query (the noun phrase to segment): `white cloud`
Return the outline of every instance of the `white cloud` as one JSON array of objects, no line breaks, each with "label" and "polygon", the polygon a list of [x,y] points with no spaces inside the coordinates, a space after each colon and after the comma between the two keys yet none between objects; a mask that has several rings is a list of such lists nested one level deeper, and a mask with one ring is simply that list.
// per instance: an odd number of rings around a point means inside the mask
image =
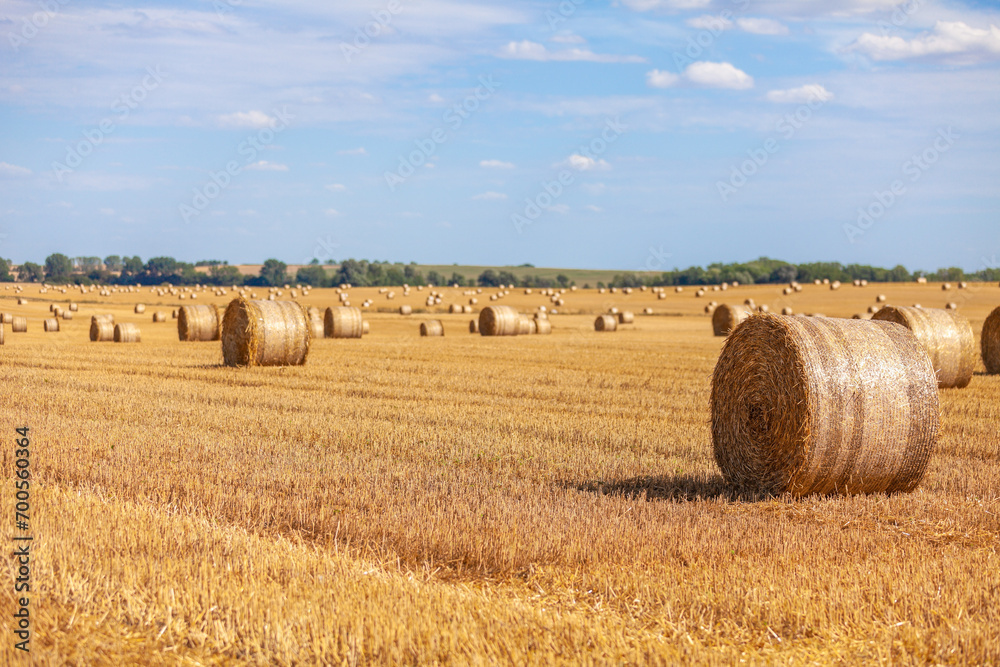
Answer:
[{"label": "white cloud", "polygon": [[623,4],[632,9],[638,11],[647,11],[657,9],[700,9],[705,8],[711,5],[711,0],[623,0]]},{"label": "white cloud", "polygon": [[360,156],[367,155],[367,150],[363,147],[358,147],[360,148],[340,150],[336,153],[339,155],[356,155]]},{"label": "white cloud", "polygon": [[33,173],[30,169],[16,165],[10,164],[6,162],[0,162],[0,178],[20,178],[29,176]]},{"label": "white cloud", "polygon": [[708,87],[733,89],[738,90],[752,88],[754,84],[753,78],[741,70],[726,62],[718,63],[699,61],[691,64],[679,75],[656,69],[650,71],[646,73],[647,86],[655,88],[668,88],[674,86],[683,81],[693,84]]},{"label": "white cloud", "polygon": [[247,170],[258,171],[288,171],[288,166],[280,163],[272,163],[265,160],[261,160],[251,164],[246,167]]},{"label": "white cloud", "polygon": [[550,51],[540,43],[525,40],[520,42],[510,42],[497,54],[502,58],[539,61],[559,61],[563,62],[578,61],[606,63],[639,63],[646,62],[645,58],[639,56],[603,54],[597,54],[587,49],[574,48],[561,51]]},{"label": "white cloud", "polygon": [[340,212],[335,209],[331,208],[324,210],[324,214],[329,217],[337,217],[341,215]]},{"label": "white cloud", "polygon": [[581,36],[570,33],[562,33],[556,35],[551,38],[551,41],[558,43],[575,44],[581,44],[587,41]]},{"label": "white cloud", "polygon": [[585,208],[591,211],[596,213],[600,213],[604,211],[604,209],[598,206],[592,204],[590,205],[586,205]]},{"label": "white cloud", "polygon": [[833,94],[820,84],[807,84],[796,88],[781,90],[771,90],[766,95],[766,100],[777,103],[806,103],[814,101],[826,102],[833,98]]},{"label": "white cloud", "polygon": [[479,166],[486,168],[507,169],[512,169],[516,166],[513,163],[494,159],[484,160],[480,161]]},{"label": "white cloud", "polygon": [[482,193],[478,194],[472,197],[473,200],[501,200],[509,198],[506,194],[492,191]]},{"label": "white cloud", "polygon": [[646,73],[647,86],[655,88],[667,88],[677,84],[680,80],[680,76],[669,72],[654,69]]},{"label": "white cloud", "polygon": [[952,22],[937,21],[932,31],[926,32],[909,41],[901,37],[879,35],[868,33],[862,34],[850,48],[861,52],[875,60],[897,60],[920,57],[965,55],[973,59],[995,58],[1000,56],[1000,28],[991,24],[987,30],[974,28],[961,21]]},{"label": "white cloud", "polygon": [[325,185],[325,189],[334,192],[344,192],[348,189],[343,184],[335,183]]},{"label": "white cloud", "polygon": [[772,19],[762,18],[751,18],[739,18],[736,22],[739,28],[746,32],[762,35],[785,35],[789,33],[789,29],[783,24]]},{"label": "white cloud", "polygon": [[721,15],[715,15],[707,14],[701,16],[689,19],[686,22],[687,25],[693,28],[701,30],[720,31],[731,29],[733,26],[733,22],[727,18]]},{"label": "white cloud", "polygon": [[260,129],[271,127],[274,122],[274,118],[263,112],[255,110],[247,112],[237,112],[229,114],[220,115],[218,118],[219,122],[223,127],[238,128]]},{"label": "white cloud", "polygon": [[599,158],[595,160],[594,158],[577,154],[572,154],[562,164],[562,166],[567,166],[578,171],[604,170],[610,168],[610,164],[604,160]]},{"label": "white cloud", "polygon": [[[890,11],[902,3],[898,0],[754,0],[754,11],[777,16],[802,17],[832,16],[843,17],[869,14],[880,11]],[[669,12],[688,10],[734,10],[733,0],[621,0],[625,6],[635,11],[653,11],[657,10]]]}]

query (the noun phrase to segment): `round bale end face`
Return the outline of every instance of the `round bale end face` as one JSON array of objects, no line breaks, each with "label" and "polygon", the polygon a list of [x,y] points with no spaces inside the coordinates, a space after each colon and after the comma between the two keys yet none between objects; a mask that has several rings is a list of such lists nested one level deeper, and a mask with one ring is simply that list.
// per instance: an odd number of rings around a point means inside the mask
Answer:
[{"label": "round bale end face", "polygon": [[996,307],[985,320],[981,334],[981,354],[983,362],[987,372],[991,374],[1000,374],[1000,307]]}]

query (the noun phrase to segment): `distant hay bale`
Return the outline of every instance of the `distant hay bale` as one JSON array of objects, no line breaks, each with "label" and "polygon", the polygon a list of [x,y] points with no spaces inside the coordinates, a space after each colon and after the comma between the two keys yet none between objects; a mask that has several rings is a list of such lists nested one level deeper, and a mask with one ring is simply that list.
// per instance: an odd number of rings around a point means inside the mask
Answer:
[{"label": "distant hay bale", "polygon": [[28,304],[28,300],[24,298],[18,298],[17,303],[19,305],[26,305]]},{"label": "distant hay bale", "polygon": [[63,311],[61,315],[63,320],[72,320],[74,316],[72,312],[67,310],[68,311]]},{"label": "distant hay bale", "polygon": [[757,312],[765,313],[769,312],[769,306],[766,304],[760,304],[757,308]]},{"label": "distant hay bale", "polygon": [[716,307],[712,315],[712,322],[714,335],[719,336],[727,336],[733,329],[750,316],[751,312],[747,307],[739,305],[734,305],[722,304]]},{"label": "distant hay bale", "polygon": [[165,322],[167,321],[168,317],[167,313],[164,311],[158,311],[153,313],[152,320],[154,323]]},{"label": "distant hay bale", "polygon": [[400,315],[412,315],[412,307],[409,305],[401,305],[398,310]]},{"label": "distant hay bale", "polygon": [[534,333],[541,335],[548,335],[552,333],[552,323],[548,320],[535,320],[535,324],[536,330]]},{"label": "distant hay bale", "polygon": [[968,285],[968,283],[964,281],[961,281],[957,283],[958,289],[967,289]]},{"label": "distant hay bale", "polygon": [[915,336],[902,328],[881,322],[758,315],[747,321],[727,339],[713,373],[711,396],[713,453],[726,481],[735,487],[773,494],[849,494],[911,491],[921,482],[937,438],[939,404],[934,369]]},{"label": "distant hay bale", "polygon": [[478,319],[472,319],[469,323],[469,332],[473,334],[479,333],[479,323]]},{"label": "distant hay bale", "polygon": [[534,313],[533,317],[537,320],[548,320],[548,315],[546,311],[539,311],[535,313]]},{"label": "distant hay bale", "polygon": [[22,332],[27,332],[27,318],[22,316],[14,316],[11,321],[11,331],[15,333]]},{"label": "distant hay bale", "polygon": [[236,297],[227,307],[223,319],[221,339],[224,363],[228,366],[291,366],[304,364],[308,356],[312,338],[306,309],[295,301],[249,300]]},{"label": "distant hay bale", "polygon": [[945,309],[955,311],[958,307],[957,303],[953,302],[949,302],[945,305]]},{"label": "distant hay bale", "polygon": [[927,278],[923,276],[919,276],[921,277],[917,277],[916,282],[919,284],[926,284],[927,282]]},{"label": "distant hay bale", "polygon": [[108,322],[114,324],[114,314],[99,314],[91,316],[91,322],[100,321]]},{"label": "distant hay bale", "polygon": [[[137,304],[134,308],[134,313],[137,314],[142,314],[146,311],[146,306],[143,304]],[[127,341],[125,342],[129,342],[131,341]]]},{"label": "distant hay bale", "polygon": [[171,318],[173,319],[177,319],[179,315],[178,309],[173,309],[171,312]]},{"label": "distant hay bale", "polygon": [[4,327],[2,322],[0,322],[0,345],[4,345],[5,344],[4,337]]},{"label": "distant hay bale", "polygon": [[362,334],[367,336],[370,332],[370,326],[368,321],[363,321],[362,324]]},{"label": "distant hay bale", "polygon": [[513,336],[519,334],[521,316],[515,308],[508,306],[490,306],[481,310],[479,318],[479,329],[482,336]]},{"label": "distant hay bale", "polygon": [[439,320],[431,320],[420,323],[420,336],[432,337],[444,336],[444,331],[442,322]]},{"label": "distant hay bale", "polygon": [[612,332],[617,330],[617,320],[614,315],[608,314],[602,314],[597,317],[594,323],[595,331],[601,331]]},{"label": "distant hay bale", "polygon": [[519,328],[518,335],[530,335],[537,332],[536,320],[532,318],[524,316],[519,317]]},{"label": "distant hay bale", "polygon": [[876,302],[878,303],[882,303],[886,302],[887,298],[885,294],[880,294],[876,296]]},{"label": "distant hay bale", "polygon": [[180,307],[177,320],[178,336],[180,341],[189,342],[202,342],[217,341],[221,340],[222,318],[217,305],[193,305]]},{"label": "distant hay bale", "polygon": [[857,313],[852,316],[852,319],[863,320],[868,320],[872,319],[872,313]]},{"label": "distant hay bale", "polygon": [[105,319],[100,319],[92,318],[90,330],[90,340],[93,342],[109,342],[114,340],[114,333],[115,327],[114,323]]},{"label": "distant hay bale", "polygon": [[839,282],[835,280],[829,284],[831,290],[838,290],[841,286],[840,280]]},{"label": "distant hay bale", "polygon": [[654,311],[651,307],[647,307],[643,309],[643,314],[646,315],[652,315]]},{"label": "distant hay bale", "polygon": [[630,324],[634,323],[634,313],[631,311],[621,311],[618,315],[618,320],[619,324]]},{"label": "distant hay bale", "polygon": [[59,324],[59,320],[56,318],[48,318],[43,321],[43,328],[45,332],[58,332],[60,329]]},{"label": "distant hay bale", "polygon": [[981,353],[984,364],[988,373],[993,374],[1000,374],[1000,307],[996,307],[986,319],[984,323],[981,335]]},{"label": "distant hay bale", "polygon": [[459,314],[464,312],[463,306],[459,304],[451,304],[449,308],[449,312],[453,314]]},{"label": "distant hay bale", "polygon": [[11,323],[13,318],[13,314],[9,312],[0,313],[0,323],[7,324]]},{"label": "distant hay bale", "polygon": [[751,311],[756,310],[756,306],[755,301],[751,298],[747,298],[744,302],[744,306]]},{"label": "distant hay bale", "polygon": [[713,314],[715,309],[717,306],[710,303],[711,304],[707,304],[704,308],[704,313],[709,315]]},{"label": "distant hay bale", "polygon": [[940,309],[886,306],[873,315],[872,320],[893,322],[902,325],[910,330],[927,351],[937,376],[938,385],[943,388],[962,388],[968,385],[975,369],[976,357],[974,335],[969,321],[963,316]]},{"label": "distant hay bale", "polygon": [[320,339],[325,337],[325,327],[323,311],[316,307],[309,307],[307,310],[307,316],[313,340]]},{"label": "distant hay bale", "polygon": [[361,309],[354,307],[339,306],[327,308],[324,319],[324,334],[326,338],[361,338],[364,332],[362,314]]},{"label": "distant hay bale", "polygon": [[947,291],[951,289],[951,284],[946,282],[941,285],[942,292],[943,291]]},{"label": "distant hay bale", "polygon": [[137,325],[133,323],[119,323],[114,326],[113,339],[114,343],[137,343],[141,342],[141,336],[140,331]]}]

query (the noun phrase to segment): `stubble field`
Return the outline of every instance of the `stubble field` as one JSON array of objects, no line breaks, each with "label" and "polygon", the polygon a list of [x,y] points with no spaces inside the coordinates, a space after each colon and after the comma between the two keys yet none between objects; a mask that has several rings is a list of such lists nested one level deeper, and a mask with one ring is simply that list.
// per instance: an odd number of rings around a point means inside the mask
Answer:
[{"label": "stubble field", "polygon": [[[846,317],[888,295],[888,304],[939,307],[954,300],[978,333],[1000,296],[995,283],[942,293],[939,284],[825,288],[806,284],[804,292],[782,297],[780,286],[741,287],[695,299],[691,288],[660,301],[650,293],[569,292],[549,336],[491,338],[468,334],[469,315],[385,313],[403,303],[422,307],[426,291],[388,301],[374,289],[351,289],[352,304],[372,296],[371,334],[360,340],[315,340],[305,367],[241,369],[223,367],[219,343],[178,343],[175,320],[153,324],[152,312],[190,303],[142,292],[109,297],[24,290],[30,302],[18,307],[12,291],[0,292],[0,311],[29,316],[29,332],[7,335],[0,352],[4,490],[0,494],[5,552],[14,533],[14,428],[29,426],[32,439],[32,664],[531,664],[646,663],[659,664],[997,664],[1000,659],[1000,376],[985,376],[981,361],[968,389],[941,391],[941,432],[925,480],[913,494],[762,499],[736,496],[725,487],[712,456],[708,409],[711,374],[721,346],[702,310],[708,300],[741,304],[743,300]],[[141,344],[89,343],[89,315],[107,312],[142,326]],[[13,647],[14,561],[4,558],[1,664],[29,664]],[[613,305],[636,312],[636,323],[614,333],[594,333],[593,316]],[[74,298],[81,308],[59,333],[41,332],[50,304]],[[501,303],[532,311],[547,299],[513,290]],[[418,323],[434,317],[445,321],[445,338],[419,338]],[[314,290],[300,302],[324,308],[337,304],[335,290]],[[469,298],[448,287],[443,307]],[[137,301],[148,305],[144,316],[131,313]],[[200,294],[198,304],[229,300]]]}]

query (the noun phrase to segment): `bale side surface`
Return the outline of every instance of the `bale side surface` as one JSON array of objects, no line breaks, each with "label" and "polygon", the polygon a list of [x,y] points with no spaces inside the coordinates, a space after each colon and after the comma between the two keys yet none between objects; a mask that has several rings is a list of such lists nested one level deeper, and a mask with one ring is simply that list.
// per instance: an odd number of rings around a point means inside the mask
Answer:
[{"label": "bale side surface", "polygon": [[227,307],[223,318],[222,337],[223,362],[229,366],[284,366],[301,365],[306,362],[312,338],[306,309],[293,301],[250,300],[238,296]]},{"label": "bale side surface", "polygon": [[621,311],[618,315],[618,320],[620,324],[630,324],[634,323],[634,313],[631,311]]},{"label": "bale side surface", "polygon": [[27,332],[27,318],[22,316],[14,316],[11,321],[11,332]]},{"label": "bale side surface", "polygon": [[617,320],[615,316],[610,314],[601,314],[595,320],[594,325],[595,331],[605,331],[609,332],[616,331],[617,327]]},{"label": "bale side surface", "polygon": [[988,373],[993,374],[1000,374],[1000,307],[996,307],[986,319],[983,326],[981,334],[981,353],[984,364]]},{"label": "bale side surface", "polygon": [[922,478],[938,434],[938,383],[929,357],[911,331],[888,322],[839,319],[819,319],[761,314],[752,317],[727,338],[713,374],[711,404],[714,456],[725,478],[733,486],[776,494],[903,492],[913,490]]},{"label": "bale side surface", "polygon": [[469,321],[469,332],[473,334],[479,333],[479,323],[478,319],[473,319]]},{"label": "bale side surface", "polygon": [[222,318],[217,305],[193,305],[180,307],[177,319],[179,341],[190,342],[204,342],[217,341],[221,339]]},{"label": "bale side surface", "polygon": [[717,306],[712,314],[712,322],[714,335],[719,336],[726,336],[742,322],[750,316],[751,312],[749,308],[741,305],[736,305],[722,304]]},{"label": "bale side surface", "polygon": [[104,319],[96,319],[92,318],[90,330],[90,340],[93,342],[108,342],[114,340],[114,336],[115,324]]},{"label": "bale side surface", "polygon": [[536,320],[536,333],[542,335],[547,335],[552,333],[552,325],[550,320],[544,319]]},{"label": "bale side surface", "polygon": [[359,308],[338,306],[327,308],[325,312],[324,325],[324,335],[328,338],[361,338],[363,334],[363,324],[362,313]]},{"label": "bale side surface", "polygon": [[480,312],[479,323],[479,329],[482,336],[510,336],[519,335],[521,328],[521,316],[515,308],[508,306],[490,306],[485,308]]},{"label": "bale side surface", "polygon": [[439,320],[433,320],[429,321],[423,322],[420,325],[420,336],[444,336],[443,323]]},{"label": "bale side surface", "polygon": [[970,323],[965,317],[942,309],[899,307],[888,306],[873,314],[872,320],[893,322],[904,326],[911,331],[928,352],[937,375],[939,388],[962,388],[968,385],[972,377],[976,362],[975,339]]},{"label": "bale side surface", "polygon": [[141,342],[141,334],[137,325],[133,323],[120,323],[114,325],[113,340],[117,343],[137,343]]},{"label": "bale side surface", "polygon": [[55,318],[48,318],[43,321],[43,328],[45,332],[58,332],[60,329],[59,324],[59,320]]}]

